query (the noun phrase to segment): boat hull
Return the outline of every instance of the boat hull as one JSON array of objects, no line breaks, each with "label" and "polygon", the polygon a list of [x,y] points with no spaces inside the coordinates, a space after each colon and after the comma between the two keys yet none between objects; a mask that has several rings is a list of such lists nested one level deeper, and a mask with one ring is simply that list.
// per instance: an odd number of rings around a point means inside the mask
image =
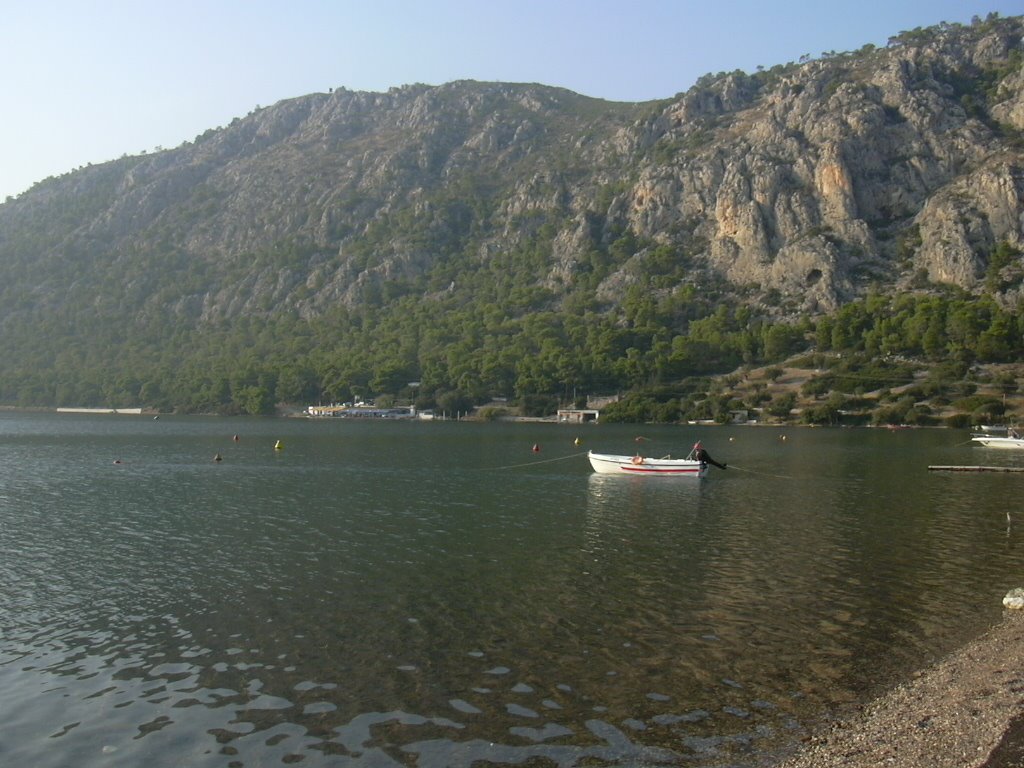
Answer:
[{"label": "boat hull", "polygon": [[707,464],[692,459],[657,459],[645,457],[600,454],[590,451],[587,455],[594,471],[601,474],[611,474],[641,476],[668,476],[702,478],[706,476]]},{"label": "boat hull", "polygon": [[973,441],[985,447],[1005,449],[1024,449],[1024,438],[1005,437],[1001,437],[985,434],[972,437]]}]

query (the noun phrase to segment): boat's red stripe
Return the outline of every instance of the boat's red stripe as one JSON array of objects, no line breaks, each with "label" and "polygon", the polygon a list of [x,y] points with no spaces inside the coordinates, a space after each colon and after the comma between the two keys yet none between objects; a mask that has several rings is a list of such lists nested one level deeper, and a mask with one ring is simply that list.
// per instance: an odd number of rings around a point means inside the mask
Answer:
[{"label": "boat's red stripe", "polygon": [[699,473],[700,469],[668,469],[646,468],[638,466],[630,466],[620,465],[620,469],[627,472],[648,473],[671,474],[695,474]]}]

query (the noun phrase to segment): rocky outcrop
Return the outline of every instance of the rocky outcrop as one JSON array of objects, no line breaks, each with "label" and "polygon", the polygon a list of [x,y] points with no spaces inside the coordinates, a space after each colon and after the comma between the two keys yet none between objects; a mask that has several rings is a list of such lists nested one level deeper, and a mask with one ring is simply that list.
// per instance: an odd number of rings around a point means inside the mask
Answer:
[{"label": "rocky outcrop", "polygon": [[[377,94],[338,90],[280,102],[171,150],[83,169],[42,183],[0,208],[0,283],[54,302],[68,281],[118,295],[126,311],[162,303],[200,323],[281,310],[311,316],[335,307],[412,291],[426,298],[459,283],[447,265],[455,256],[475,264],[506,256],[538,263],[531,273],[555,304],[585,290],[612,306],[630,285],[648,285],[657,261],[660,293],[709,281],[731,286],[766,313],[829,312],[881,282],[897,289],[921,278],[980,291],[991,250],[1000,242],[1024,249],[1024,78],[1021,19],[991,19],[966,27],[948,25],[901,34],[888,45],[745,74],[708,75],[687,92],[661,102],[617,105],[542,86],[463,81],[436,87],[415,84]],[[117,285],[117,274],[149,274],[148,293],[138,283]],[[664,253],[674,254],[677,270],[666,270]],[[76,274],[68,259],[93,271]]]}]

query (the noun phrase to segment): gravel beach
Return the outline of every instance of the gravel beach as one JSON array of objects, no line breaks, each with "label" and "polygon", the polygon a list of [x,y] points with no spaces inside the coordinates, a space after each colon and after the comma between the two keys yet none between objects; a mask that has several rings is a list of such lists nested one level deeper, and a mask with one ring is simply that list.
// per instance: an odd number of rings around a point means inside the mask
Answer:
[{"label": "gravel beach", "polygon": [[866,706],[860,714],[815,735],[802,751],[779,764],[776,768],[875,768],[888,765],[903,768],[1024,768],[1024,611],[1007,611],[1002,621],[978,639]]}]

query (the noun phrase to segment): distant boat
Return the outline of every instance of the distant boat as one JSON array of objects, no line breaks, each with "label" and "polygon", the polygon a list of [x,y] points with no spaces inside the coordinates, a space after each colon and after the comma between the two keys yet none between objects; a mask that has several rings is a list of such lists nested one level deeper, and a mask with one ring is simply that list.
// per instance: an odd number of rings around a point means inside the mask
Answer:
[{"label": "distant boat", "polygon": [[682,459],[673,459],[669,456],[658,458],[645,457],[638,454],[633,456],[596,453],[592,451],[588,451],[588,458],[595,472],[602,474],[622,474],[642,476],[681,476],[705,478],[709,464],[725,469],[727,465],[714,461],[698,442],[687,457]]},{"label": "distant boat", "polygon": [[971,439],[984,447],[1008,449],[1024,449],[1024,440],[1016,430],[1009,429],[1006,436],[1000,436],[988,433],[974,434]]}]

